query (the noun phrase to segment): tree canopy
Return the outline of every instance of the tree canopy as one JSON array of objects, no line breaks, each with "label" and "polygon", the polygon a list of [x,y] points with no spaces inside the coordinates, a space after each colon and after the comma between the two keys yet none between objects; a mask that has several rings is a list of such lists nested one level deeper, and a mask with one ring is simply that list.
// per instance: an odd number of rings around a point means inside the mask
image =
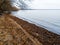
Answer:
[{"label": "tree canopy", "polygon": [[0,0],[0,10],[7,11],[13,11],[17,10],[17,8],[12,6],[11,1],[12,0]]},{"label": "tree canopy", "polygon": [[[27,3],[30,2],[31,0],[0,0],[0,12],[1,10],[4,11],[17,11],[18,9],[14,6],[11,4],[15,3],[22,9],[30,9],[27,7],[29,7]],[[25,1],[29,1],[27,2]],[[14,1],[15,1],[15,2],[14,3]]]},{"label": "tree canopy", "polygon": [[13,1],[14,5],[15,5],[19,7],[21,7],[19,8],[24,10],[25,9],[31,9],[29,7],[29,3],[30,5],[32,0],[15,0]]}]

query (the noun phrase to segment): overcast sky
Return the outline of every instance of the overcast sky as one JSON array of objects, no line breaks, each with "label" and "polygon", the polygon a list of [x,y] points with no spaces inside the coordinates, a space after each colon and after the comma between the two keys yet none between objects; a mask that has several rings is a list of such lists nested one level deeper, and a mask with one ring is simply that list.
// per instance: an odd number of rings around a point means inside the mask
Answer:
[{"label": "overcast sky", "polygon": [[31,8],[36,9],[60,9],[60,0],[34,0],[31,5]]},{"label": "overcast sky", "polygon": [[[28,1],[29,0],[24,0],[25,3],[26,1],[27,6],[28,4],[30,8],[31,6],[31,9],[60,9],[60,0],[32,0],[30,4]],[[14,1],[18,3],[20,1],[16,0]],[[15,3],[14,5],[16,5]]]}]

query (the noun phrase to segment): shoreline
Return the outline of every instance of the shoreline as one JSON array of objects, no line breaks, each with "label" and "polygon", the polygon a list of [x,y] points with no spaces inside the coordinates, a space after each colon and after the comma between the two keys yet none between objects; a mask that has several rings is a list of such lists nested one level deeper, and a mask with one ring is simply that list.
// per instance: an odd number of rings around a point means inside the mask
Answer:
[{"label": "shoreline", "polygon": [[[46,45],[51,44],[49,45],[56,44],[60,44],[60,38],[59,40],[60,35],[58,35],[47,30],[41,27],[39,27],[34,24],[32,24],[23,20],[16,17],[10,15],[11,18],[13,19],[19,24],[29,33],[36,38],[41,42],[42,42],[43,45],[45,44]],[[41,36],[43,37],[40,37]],[[45,40],[45,38],[46,38],[46,39]]]},{"label": "shoreline", "polygon": [[12,15],[6,14],[7,15],[2,15],[0,18],[0,41],[1,39],[0,44],[1,45],[7,44],[10,45],[8,44],[13,45],[60,45],[60,35],[58,35],[47,30],[41,27],[37,26],[34,24],[28,22],[24,20],[18,18]]}]

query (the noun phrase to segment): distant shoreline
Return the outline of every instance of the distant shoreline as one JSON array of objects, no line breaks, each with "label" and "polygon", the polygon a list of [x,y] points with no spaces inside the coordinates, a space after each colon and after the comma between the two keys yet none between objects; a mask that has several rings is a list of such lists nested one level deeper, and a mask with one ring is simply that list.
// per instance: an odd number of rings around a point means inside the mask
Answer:
[{"label": "distant shoreline", "polygon": [[60,9],[19,9],[22,10],[60,10]]}]

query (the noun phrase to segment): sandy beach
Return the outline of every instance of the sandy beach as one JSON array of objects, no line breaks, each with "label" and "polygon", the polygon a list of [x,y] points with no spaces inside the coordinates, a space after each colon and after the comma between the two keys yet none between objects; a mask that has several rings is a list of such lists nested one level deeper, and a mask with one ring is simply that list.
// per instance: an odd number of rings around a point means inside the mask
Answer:
[{"label": "sandy beach", "polygon": [[34,24],[32,24],[28,22],[18,18],[11,15],[4,15],[0,16],[0,45],[60,45],[60,35],[58,35],[54,33],[50,32],[47,30],[41,27],[39,27]]}]

